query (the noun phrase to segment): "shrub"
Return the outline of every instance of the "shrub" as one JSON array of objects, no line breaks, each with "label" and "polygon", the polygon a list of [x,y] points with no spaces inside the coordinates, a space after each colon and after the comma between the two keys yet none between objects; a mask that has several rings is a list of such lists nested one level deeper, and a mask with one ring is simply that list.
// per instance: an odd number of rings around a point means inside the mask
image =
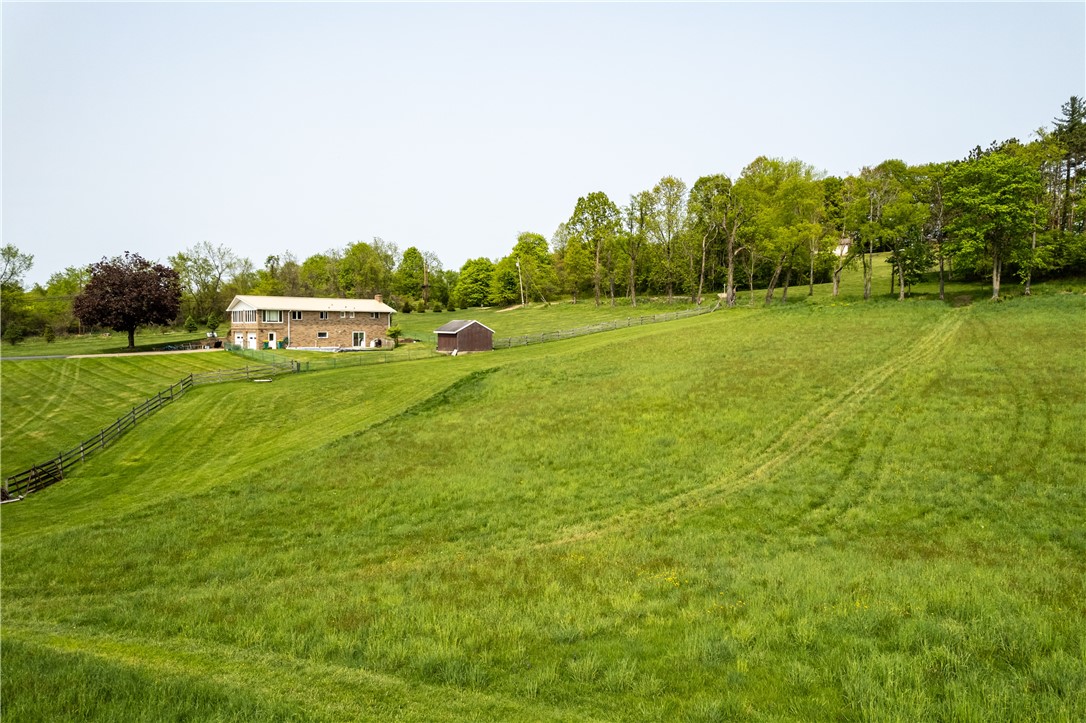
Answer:
[{"label": "shrub", "polygon": [[412,312],[414,308],[412,304],[410,299],[404,299],[401,310],[400,309],[401,313],[408,314]]},{"label": "shrub", "polygon": [[44,339],[47,343],[51,343],[55,342],[56,336],[56,332],[51,324],[47,324],[44,329],[43,334]]},{"label": "shrub", "polygon": [[199,329],[198,324],[194,318],[190,314],[186,319],[184,323],[184,327],[187,332],[192,333],[196,332]]}]

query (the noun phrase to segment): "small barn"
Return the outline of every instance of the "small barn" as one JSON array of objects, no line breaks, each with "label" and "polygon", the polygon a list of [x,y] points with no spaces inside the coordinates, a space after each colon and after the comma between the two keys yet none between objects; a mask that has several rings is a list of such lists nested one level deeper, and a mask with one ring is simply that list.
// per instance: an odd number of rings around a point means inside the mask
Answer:
[{"label": "small barn", "polygon": [[437,352],[456,354],[481,351],[489,351],[493,349],[493,330],[477,321],[473,320],[453,320],[434,330],[437,337]]}]

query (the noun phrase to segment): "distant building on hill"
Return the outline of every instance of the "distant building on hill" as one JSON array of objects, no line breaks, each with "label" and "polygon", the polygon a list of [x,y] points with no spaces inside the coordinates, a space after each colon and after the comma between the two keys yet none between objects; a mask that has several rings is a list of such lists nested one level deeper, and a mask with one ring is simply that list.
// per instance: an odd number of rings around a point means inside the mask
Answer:
[{"label": "distant building on hill", "polygon": [[227,338],[233,344],[248,349],[273,348],[293,348],[358,350],[395,347],[387,334],[394,308],[384,304],[380,295],[372,299],[323,298],[237,295],[229,305],[230,330]]},{"label": "distant building on hill", "polygon": [[453,320],[434,330],[437,337],[437,351],[445,353],[458,354],[470,352],[489,351],[493,349],[493,330],[477,321],[473,320]]}]

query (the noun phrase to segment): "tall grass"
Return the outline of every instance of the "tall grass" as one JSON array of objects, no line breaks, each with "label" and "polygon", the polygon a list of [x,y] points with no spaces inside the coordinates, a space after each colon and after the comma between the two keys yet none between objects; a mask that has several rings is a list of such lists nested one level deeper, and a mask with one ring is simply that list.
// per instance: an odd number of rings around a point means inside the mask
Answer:
[{"label": "tall grass", "polygon": [[[106,452],[67,481],[3,511],[4,644],[17,650],[4,669],[4,705],[57,718],[111,718],[146,705],[158,719],[273,717],[306,720],[1077,720],[1085,717],[1086,499],[1081,483],[1086,468],[1083,297],[1066,295],[956,308],[934,302],[815,305],[725,313],[491,354],[355,369],[197,390],[140,428],[132,444]],[[90,700],[116,685],[119,714]]]}]

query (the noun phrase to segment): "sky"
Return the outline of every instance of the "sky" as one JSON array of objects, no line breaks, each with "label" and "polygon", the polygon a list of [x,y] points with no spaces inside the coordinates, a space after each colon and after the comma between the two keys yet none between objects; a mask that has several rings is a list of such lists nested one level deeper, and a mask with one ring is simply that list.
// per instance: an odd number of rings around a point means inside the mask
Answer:
[{"label": "sky", "polygon": [[798,158],[831,175],[848,175],[892,157],[915,163],[963,158],[972,147],[1048,128],[1070,95],[1086,96],[1086,3],[719,3],[712,4],[2,3],[2,240],[35,257],[27,287],[69,266],[82,266],[129,250],[159,262],[202,241],[227,247],[261,267],[267,256],[291,251],[298,259],[374,237],[436,253],[446,268],[457,269],[469,258],[505,256],[524,230],[550,237],[572,213],[578,197],[601,190],[619,205],[671,174],[691,185],[700,176],[723,172],[734,179],[757,156]]}]

